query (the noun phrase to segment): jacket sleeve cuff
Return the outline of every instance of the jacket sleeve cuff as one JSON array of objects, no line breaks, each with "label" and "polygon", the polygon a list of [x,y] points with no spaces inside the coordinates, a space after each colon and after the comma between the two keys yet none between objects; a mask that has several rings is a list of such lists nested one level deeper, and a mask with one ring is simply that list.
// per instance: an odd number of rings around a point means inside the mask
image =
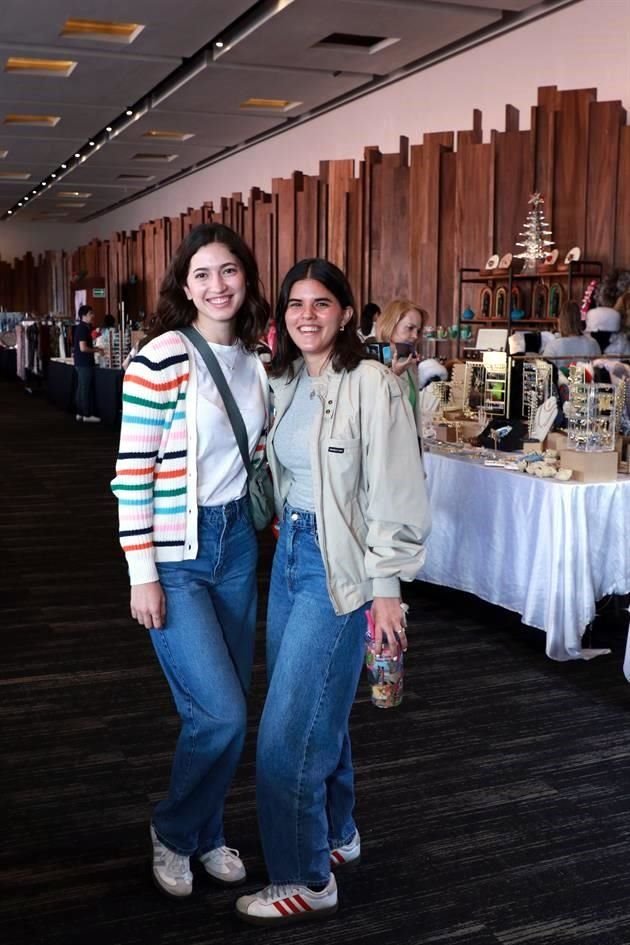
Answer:
[{"label": "jacket sleeve cuff", "polygon": [[389,598],[400,597],[400,583],[398,577],[374,578],[373,581],[373,597],[385,597]]},{"label": "jacket sleeve cuff", "polygon": [[145,559],[144,560],[132,562],[128,560],[129,577],[131,586],[159,581],[159,577],[156,565],[153,559],[149,560]]}]

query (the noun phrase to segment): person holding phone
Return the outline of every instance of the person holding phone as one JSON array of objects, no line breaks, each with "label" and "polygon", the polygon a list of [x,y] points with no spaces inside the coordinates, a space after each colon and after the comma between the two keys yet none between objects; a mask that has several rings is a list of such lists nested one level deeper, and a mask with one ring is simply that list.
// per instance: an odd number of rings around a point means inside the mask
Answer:
[{"label": "person holding phone", "polygon": [[385,641],[392,651],[408,648],[399,582],[414,580],[422,563],[430,519],[422,466],[410,406],[392,372],[367,356],[357,332],[357,315],[352,291],[343,272],[326,259],[304,259],[293,266],[282,283],[276,309],[277,345],[270,372],[276,417],[268,439],[268,457],[281,524],[273,564],[267,616],[267,664],[269,685],[259,730],[256,767],[258,816],[270,885],[255,894],[241,897],[236,904],[237,916],[252,924],[279,926],[289,922],[323,919],[337,910],[337,885],[331,869],[359,859],[362,845],[354,818],[354,782],[348,722],[365,654],[366,608],[372,613],[378,650]]},{"label": "person holding phone", "polygon": [[400,379],[415,416],[418,435],[421,435],[421,417],[417,367],[419,358],[418,353],[423,321],[427,316],[426,311],[408,299],[394,299],[387,306],[379,318],[377,324],[377,337],[379,342],[390,344],[392,357],[391,369]]}]

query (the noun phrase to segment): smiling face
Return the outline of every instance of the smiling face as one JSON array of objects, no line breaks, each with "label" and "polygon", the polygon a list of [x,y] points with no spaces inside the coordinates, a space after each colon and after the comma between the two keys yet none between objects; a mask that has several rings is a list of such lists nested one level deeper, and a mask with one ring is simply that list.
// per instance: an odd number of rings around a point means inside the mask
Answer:
[{"label": "smiling face", "polygon": [[309,375],[316,375],[320,373],[332,355],[336,337],[340,329],[352,317],[352,308],[343,308],[333,293],[328,290],[321,282],[313,279],[304,279],[294,283],[290,291],[285,316],[287,330],[291,339],[303,355]]},{"label": "smiling face", "polygon": [[419,312],[413,308],[405,312],[396,325],[392,333],[391,338],[392,342],[405,342],[410,343],[416,346],[420,337],[422,326],[422,318]]},{"label": "smiling face", "polygon": [[197,315],[193,323],[207,340],[221,344],[232,344],[235,336],[235,325],[236,317],[245,300],[246,294],[246,280],[243,266],[240,261],[224,244],[215,242],[204,245],[192,256],[184,289],[187,298],[195,305]]}]

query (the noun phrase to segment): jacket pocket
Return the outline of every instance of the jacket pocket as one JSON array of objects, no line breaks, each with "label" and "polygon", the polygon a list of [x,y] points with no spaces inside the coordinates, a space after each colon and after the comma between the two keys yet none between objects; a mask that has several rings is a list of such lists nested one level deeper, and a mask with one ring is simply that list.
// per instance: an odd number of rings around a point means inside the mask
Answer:
[{"label": "jacket pocket", "polygon": [[346,504],[356,495],[361,479],[361,466],[362,462],[361,443],[360,438],[330,438],[324,442],[324,459],[327,471],[326,486],[342,504]]}]

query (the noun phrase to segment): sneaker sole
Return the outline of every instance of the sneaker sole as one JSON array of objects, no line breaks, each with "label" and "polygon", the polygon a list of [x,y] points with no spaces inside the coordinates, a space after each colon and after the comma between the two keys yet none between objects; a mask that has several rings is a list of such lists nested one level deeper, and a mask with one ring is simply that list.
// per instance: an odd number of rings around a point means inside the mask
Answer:
[{"label": "sneaker sole", "polygon": [[227,880],[216,876],[208,872],[202,864],[205,876],[211,884],[224,888],[235,888],[241,886],[246,883],[247,879],[247,875],[246,875],[239,879],[235,880]]},{"label": "sneaker sole", "polygon": [[299,913],[286,916],[270,917],[265,917],[247,914],[236,910],[236,915],[243,921],[248,924],[260,926],[277,927],[300,922],[323,920],[330,917],[336,913],[338,908],[337,903],[333,906],[322,909],[315,909]]}]

